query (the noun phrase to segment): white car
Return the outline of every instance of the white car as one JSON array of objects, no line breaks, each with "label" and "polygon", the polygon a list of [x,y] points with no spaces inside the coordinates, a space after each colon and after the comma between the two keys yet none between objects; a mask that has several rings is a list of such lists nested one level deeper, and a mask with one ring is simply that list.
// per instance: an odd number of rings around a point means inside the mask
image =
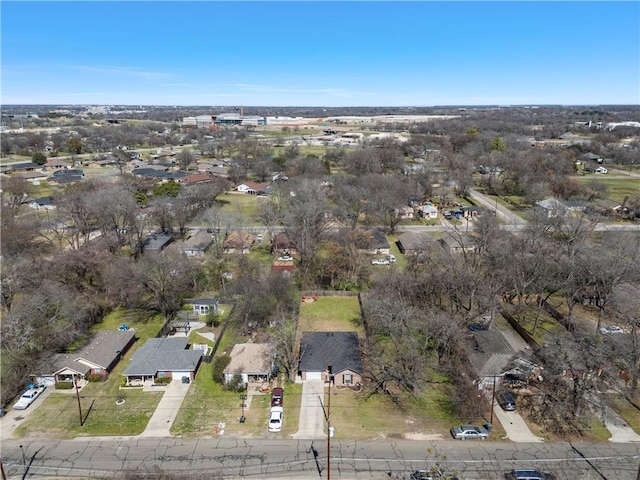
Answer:
[{"label": "white car", "polygon": [[607,327],[601,327],[599,330],[601,334],[603,334],[624,333],[624,332],[621,327],[617,326],[611,326]]},{"label": "white car", "polygon": [[387,259],[373,259],[371,262],[372,265],[389,265],[390,263],[391,262]]},{"label": "white car", "polygon": [[288,255],[285,255],[278,258],[279,261],[292,261],[293,259],[294,258]]},{"label": "white car", "polygon": [[13,409],[18,410],[24,410],[28,408],[44,391],[46,387],[44,385],[40,386],[35,386],[26,390],[21,396],[18,400],[13,406]]},{"label": "white car", "polygon": [[275,406],[271,408],[270,413],[269,423],[268,430],[270,432],[280,432],[282,428],[283,410],[283,406]]}]

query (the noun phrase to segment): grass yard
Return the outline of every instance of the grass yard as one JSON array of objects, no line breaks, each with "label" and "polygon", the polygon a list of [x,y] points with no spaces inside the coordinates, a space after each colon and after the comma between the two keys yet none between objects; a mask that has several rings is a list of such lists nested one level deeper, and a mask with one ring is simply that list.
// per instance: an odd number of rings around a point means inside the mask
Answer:
[{"label": "grass yard", "polygon": [[[38,436],[58,438],[70,438],[88,436],[120,436],[137,435],[143,432],[162,396],[160,392],[143,392],[141,388],[120,389],[121,376],[136,348],[134,345],[127,353],[111,373],[106,382],[90,382],[80,390],[81,405],[84,422],[80,427],[80,415],[75,390],[53,391],[30,415],[14,433],[18,436]],[[122,405],[116,405],[116,401],[123,397],[126,402]],[[141,345],[140,339],[135,345]]]},{"label": "grass yard", "polygon": [[[636,408],[628,401],[620,395],[616,394],[610,394],[606,396],[612,407],[636,433],[640,434],[640,411]],[[635,400],[636,404],[640,404],[640,394],[637,394]]]},{"label": "grass yard", "polygon": [[321,296],[312,302],[301,302],[298,326],[298,332],[313,331],[332,331],[337,332],[356,331],[361,338],[364,334],[364,330],[362,322],[359,304],[357,296]]},{"label": "grass yard", "polygon": [[616,176],[596,175],[590,175],[576,177],[580,183],[588,183],[591,181],[596,181],[607,186],[608,190],[607,197],[617,202],[622,202],[626,196],[640,195],[640,183],[637,178],[623,177]]},{"label": "grass yard", "polygon": [[136,337],[139,339],[138,344],[144,343],[146,339],[155,337],[160,331],[164,323],[163,319],[161,315],[153,311],[138,309],[129,309],[121,307],[115,310],[108,315],[99,323],[92,328],[92,332],[100,330],[117,330],[124,322],[128,327],[136,330]]},{"label": "grass yard", "polygon": [[245,226],[260,226],[259,216],[262,205],[270,200],[266,197],[237,193],[226,193],[217,196],[216,201],[221,204],[220,212],[231,215],[235,215]]}]

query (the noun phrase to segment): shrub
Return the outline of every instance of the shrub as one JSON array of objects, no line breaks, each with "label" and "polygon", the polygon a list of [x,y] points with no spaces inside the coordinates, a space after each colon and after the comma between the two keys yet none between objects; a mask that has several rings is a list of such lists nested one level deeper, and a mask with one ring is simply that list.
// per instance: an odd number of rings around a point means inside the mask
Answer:
[{"label": "shrub", "polygon": [[231,361],[231,357],[228,355],[222,355],[218,357],[215,357],[212,368],[212,376],[214,381],[219,384],[224,384],[224,374],[223,372],[227,365],[228,366]]},{"label": "shrub", "polygon": [[155,379],[154,383],[157,384],[163,385],[168,384],[172,381],[172,377],[160,377]]},{"label": "shrub", "polygon": [[72,389],[74,385],[73,382],[67,381],[60,381],[55,383],[55,389],[65,390],[68,389]]},{"label": "shrub", "polygon": [[106,380],[106,376],[105,376],[98,374],[90,374],[86,377],[89,382],[99,382],[104,381]]},{"label": "shrub", "polygon": [[226,388],[227,390],[240,393],[246,390],[247,385],[243,382],[242,377],[240,374],[235,374],[227,385]]}]

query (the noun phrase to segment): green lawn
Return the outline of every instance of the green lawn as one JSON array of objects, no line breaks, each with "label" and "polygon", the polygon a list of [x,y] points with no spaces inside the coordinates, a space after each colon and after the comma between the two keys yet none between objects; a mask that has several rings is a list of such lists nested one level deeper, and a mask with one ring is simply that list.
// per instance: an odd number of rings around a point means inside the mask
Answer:
[{"label": "green lawn", "polygon": [[259,217],[262,205],[270,200],[266,197],[236,193],[225,193],[217,197],[216,201],[222,205],[219,212],[238,217],[245,226],[260,226]]},{"label": "green lawn", "polygon": [[362,323],[360,309],[357,296],[322,296],[311,302],[301,302],[298,329],[299,332],[310,331],[357,331],[359,336],[364,335],[364,329]]},{"label": "green lawn", "polygon": [[[139,340],[129,351],[111,373],[107,381],[90,383],[80,390],[80,401],[84,425],[80,426],[80,413],[75,390],[53,391],[20,426],[16,431],[16,436],[38,436],[58,438],[70,438],[86,436],[116,436],[137,435],[143,432],[162,395],[160,392],[142,392],[141,388],[120,389],[121,376],[135,350],[144,340]],[[125,398],[125,404],[116,405],[116,401],[121,398]]]},{"label": "green lawn", "polygon": [[589,175],[577,177],[578,181],[582,183],[587,183],[591,181],[596,181],[607,186],[608,190],[607,197],[617,202],[622,202],[626,196],[640,195],[640,182],[637,178],[633,178],[617,176],[598,175],[592,174],[594,175]]}]

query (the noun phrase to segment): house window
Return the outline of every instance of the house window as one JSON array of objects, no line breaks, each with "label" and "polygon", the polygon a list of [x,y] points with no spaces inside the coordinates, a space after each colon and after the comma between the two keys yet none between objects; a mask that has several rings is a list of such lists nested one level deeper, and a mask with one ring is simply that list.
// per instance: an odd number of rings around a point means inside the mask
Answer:
[{"label": "house window", "polygon": [[157,376],[159,377],[157,378],[162,378],[166,377],[166,372],[164,371],[159,371]]},{"label": "house window", "polygon": [[102,374],[102,369],[98,367],[97,367],[95,368],[94,369],[94,373],[97,374]]},{"label": "house window", "polygon": [[352,384],[352,375],[350,374],[344,374],[343,377],[343,384],[350,385],[348,384]]}]

